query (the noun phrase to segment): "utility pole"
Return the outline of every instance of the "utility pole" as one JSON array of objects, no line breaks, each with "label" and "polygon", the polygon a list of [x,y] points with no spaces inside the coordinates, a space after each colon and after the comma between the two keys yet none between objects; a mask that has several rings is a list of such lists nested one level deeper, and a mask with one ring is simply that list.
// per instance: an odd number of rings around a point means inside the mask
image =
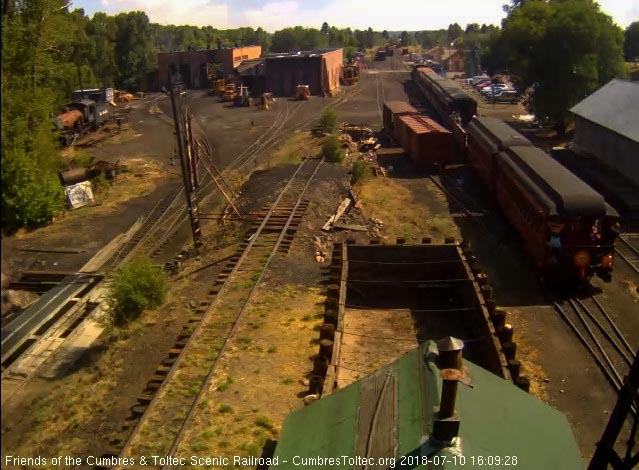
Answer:
[{"label": "utility pole", "polygon": [[[597,446],[587,470],[595,470],[606,469],[610,466],[615,470],[630,470],[639,466],[639,451],[634,449],[636,442],[639,425],[639,416],[636,411],[639,406],[639,351],[637,351],[632,365],[618,394],[618,400],[610,416],[609,421]],[[619,455],[614,447],[621,441],[620,435],[628,417],[631,417],[630,431],[624,455]]]},{"label": "utility pole", "polygon": [[[202,245],[198,209],[192,189],[192,182],[191,167],[186,160],[185,143],[185,138],[182,126],[182,120],[178,116],[178,109],[180,98],[179,92],[176,88],[173,78],[169,71],[169,82],[171,90],[171,99],[177,144],[178,153],[180,160],[182,177],[191,226],[195,251],[198,252]],[[182,108],[180,105],[180,113],[182,113]],[[176,99],[176,92],[178,95]]]}]

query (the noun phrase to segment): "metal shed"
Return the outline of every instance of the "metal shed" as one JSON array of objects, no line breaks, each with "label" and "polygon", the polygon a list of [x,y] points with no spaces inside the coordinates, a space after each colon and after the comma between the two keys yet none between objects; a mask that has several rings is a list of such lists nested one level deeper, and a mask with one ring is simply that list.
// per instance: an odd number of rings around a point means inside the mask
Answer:
[{"label": "metal shed", "polygon": [[[560,412],[517,388],[509,382],[465,360],[461,368],[470,378],[472,387],[461,383],[457,387],[455,417],[459,425],[457,436],[447,443],[434,439],[438,432],[434,429],[442,422],[436,411],[441,404],[442,379],[435,342],[427,342],[381,370],[305,408],[292,413],[287,417],[274,455],[278,468],[324,468],[319,459],[340,458],[330,466],[339,469],[436,468],[447,469],[480,466],[503,466],[507,460],[521,470],[545,469],[582,470],[584,465],[568,422]],[[362,458],[375,458],[374,465],[362,465]],[[428,459],[429,465],[420,465],[424,460]]]},{"label": "metal shed", "polygon": [[603,162],[609,167],[615,169],[632,180],[635,184],[639,184],[639,82],[633,82],[622,80],[614,79],[579,103],[570,110],[575,116],[574,149],[581,153],[594,156]]}]

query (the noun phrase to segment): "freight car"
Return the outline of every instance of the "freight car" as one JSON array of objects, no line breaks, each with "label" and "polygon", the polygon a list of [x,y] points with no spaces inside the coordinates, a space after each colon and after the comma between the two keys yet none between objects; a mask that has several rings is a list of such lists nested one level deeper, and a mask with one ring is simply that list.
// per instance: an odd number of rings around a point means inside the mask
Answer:
[{"label": "freight car", "polygon": [[383,48],[379,48],[376,53],[375,56],[375,60],[378,61],[384,61],[386,57],[386,50]]},{"label": "freight car", "polygon": [[602,196],[528,140],[501,120],[485,117],[474,117],[467,127],[469,159],[476,172],[495,197],[504,214],[522,238],[528,252],[545,278],[554,283],[573,283],[579,280],[584,281],[596,274],[605,281],[610,281],[613,264],[614,242],[619,232],[619,217],[612,207],[607,204]]},{"label": "freight car", "polygon": [[413,69],[413,79],[427,100],[435,110],[443,123],[451,132],[459,147],[465,150],[467,137],[464,128],[477,113],[477,102],[463,90],[458,83],[440,76],[430,68],[422,66],[418,66]]},{"label": "freight car", "polygon": [[92,100],[85,99],[71,102],[65,105],[63,112],[55,118],[55,127],[61,134],[62,144],[69,145],[73,139],[80,135],[83,135],[100,127],[110,118],[109,108],[109,104],[105,102],[96,102]]},{"label": "freight car", "polygon": [[468,124],[477,111],[477,102],[465,92],[457,82],[442,77],[436,73],[431,68],[420,66],[413,68],[413,79],[429,103],[433,106],[446,126],[460,124],[464,126]]}]

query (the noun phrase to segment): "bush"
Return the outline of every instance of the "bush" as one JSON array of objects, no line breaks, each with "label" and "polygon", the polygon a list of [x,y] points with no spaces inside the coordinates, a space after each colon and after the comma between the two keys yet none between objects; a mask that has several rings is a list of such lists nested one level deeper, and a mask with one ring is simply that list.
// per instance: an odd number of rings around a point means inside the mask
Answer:
[{"label": "bush", "polygon": [[337,163],[341,163],[344,158],[344,151],[340,147],[339,139],[334,135],[330,135],[324,143],[322,147],[322,155],[327,161]]},{"label": "bush", "polygon": [[355,183],[360,183],[366,181],[370,176],[370,170],[368,166],[365,161],[359,160],[354,162],[352,166],[352,183],[357,184]]},{"label": "bush", "polygon": [[326,108],[322,113],[320,121],[320,126],[324,132],[331,134],[335,131],[337,118],[335,111],[331,108]]},{"label": "bush", "polygon": [[147,308],[156,308],[164,302],[166,291],[165,281],[163,273],[147,259],[136,259],[127,264],[116,276],[112,285],[109,301],[113,323],[117,325],[123,325],[136,318]]}]

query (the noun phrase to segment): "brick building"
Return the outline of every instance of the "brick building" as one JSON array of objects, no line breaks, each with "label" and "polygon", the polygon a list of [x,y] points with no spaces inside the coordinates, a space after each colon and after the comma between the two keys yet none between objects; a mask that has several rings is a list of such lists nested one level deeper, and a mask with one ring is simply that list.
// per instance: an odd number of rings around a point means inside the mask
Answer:
[{"label": "brick building", "polygon": [[329,94],[339,87],[339,84],[343,62],[343,50],[340,48],[328,50],[306,51],[284,54],[274,54],[265,58],[265,92],[271,92],[277,96],[293,96],[299,84],[309,85],[311,95],[321,95],[324,90]]},{"label": "brick building", "polygon": [[227,77],[233,73],[235,68],[245,61],[259,58],[261,54],[261,45],[241,47],[199,50],[195,51],[171,52],[158,53],[158,70],[159,86],[169,86],[169,70],[179,73],[180,78],[187,88],[205,88],[209,86],[210,81],[208,77],[213,70],[221,77]]}]

